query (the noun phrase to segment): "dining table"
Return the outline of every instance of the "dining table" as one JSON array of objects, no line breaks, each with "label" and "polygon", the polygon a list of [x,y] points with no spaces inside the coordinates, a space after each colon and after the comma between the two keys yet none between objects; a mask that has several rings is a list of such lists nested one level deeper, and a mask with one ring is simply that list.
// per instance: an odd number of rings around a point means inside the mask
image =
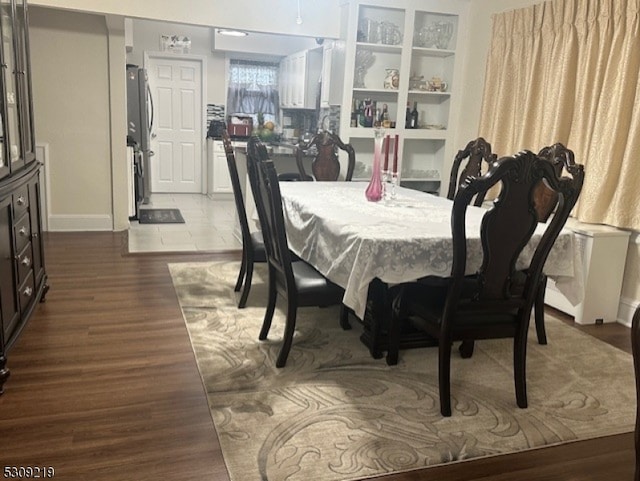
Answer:
[{"label": "dining table", "polygon": [[[390,195],[377,202],[368,201],[365,196],[366,182],[279,182],[289,249],[331,281],[344,288],[343,302],[363,323],[365,328],[361,338],[376,359],[383,355],[386,339],[384,333],[391,311],[390,287],[430,276],[445,278],[450,276],[452,264],[452,244],[451,217],[453,201],[443,197],[395,185],[393,200]],[[554,280],[558,289],[576,306],[582,299],[582,264],[572,231],[563,228],[552,248],[544,268],[545,274]],[[482,262],[480,227],[486,208],[469,206],[466,218],[467,252],[466,270],[469,275],[477,272]],[[520,256],[516,268],[523,268],[527,265],[544,230],[541,223]],[[400,347],[430,345],[423,335],[407,332]]]}]

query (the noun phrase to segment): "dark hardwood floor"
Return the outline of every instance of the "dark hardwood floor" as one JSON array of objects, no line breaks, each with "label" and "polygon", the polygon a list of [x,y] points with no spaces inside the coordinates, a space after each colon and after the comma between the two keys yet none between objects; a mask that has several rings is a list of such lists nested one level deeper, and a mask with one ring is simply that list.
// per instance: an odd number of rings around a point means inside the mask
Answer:
[{"label": "dark hardwood floor", "polygon": [[[0,398],[0,469],[6,466],[54,466],[56,479],[101,481],[184,480],[205,480],[226,481],[228,477],[189,340],[166,264],[173,262],[239,258],[239,253],[164,255],[156,254],[128,255],[123,247],[124,233],[49,233],[45,237],[50,290],[46,302],[39,305],[32,319],[7,357],[11,375]],[[388,481],[432,480],[535,481],[632,481],[634,464],[633,433],[625,434],[379,478]],[[586,331],[630,353],[629,329],[618,324],[582,328]]]}]

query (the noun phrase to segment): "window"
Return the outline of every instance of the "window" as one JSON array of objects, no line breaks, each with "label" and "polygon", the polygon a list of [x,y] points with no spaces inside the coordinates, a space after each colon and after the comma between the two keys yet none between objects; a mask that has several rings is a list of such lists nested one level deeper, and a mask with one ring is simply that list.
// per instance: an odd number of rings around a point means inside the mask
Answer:
[{"label": "window", "polygon": [[279,103],[278,84],[279,68],[277,64],[239,60],[230,60],[229,83],[227,102],[228,114],[249,114],[253,116],[254,125],[258,125],[257,118],[259,113],[264,114],[264,121],[275,121],[278,114]]}]

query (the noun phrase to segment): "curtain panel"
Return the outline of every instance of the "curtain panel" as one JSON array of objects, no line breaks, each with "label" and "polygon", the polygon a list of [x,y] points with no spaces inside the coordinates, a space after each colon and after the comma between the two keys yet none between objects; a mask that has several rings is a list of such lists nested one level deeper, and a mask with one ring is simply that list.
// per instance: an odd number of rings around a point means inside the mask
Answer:
[{"label": "curtain panel", "polygon": [[532,6],[495,15],[488,58],[479,133],[490,142],[499,156],[512,154],[522,149],[537,150],[560,141],[576,153],[576,162],[585,165],[585,183],[574,215],[582,221],[640,230],[640,101],[639,77],[640,63],[639,0],[552,0]]},{"label": "curtain panel", "polygon": [[259,113],[277,115],[279,107],[278,81],[279,69],[277,65],[246,61],[232,61],[230,65],[228,93],[227,97],[228,111],[232,113],[242,113],[255,114]]}]

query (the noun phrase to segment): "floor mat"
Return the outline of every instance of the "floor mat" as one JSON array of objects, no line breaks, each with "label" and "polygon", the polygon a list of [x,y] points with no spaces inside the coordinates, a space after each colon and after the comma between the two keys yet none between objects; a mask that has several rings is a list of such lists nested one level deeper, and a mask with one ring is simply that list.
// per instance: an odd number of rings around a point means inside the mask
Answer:
[{"label": "floor mat", "polygon": [[179,209],[141,209],[139,212],[139,224],[154,224],[177,223],[185,223],[185,221],[181,214]]}]

